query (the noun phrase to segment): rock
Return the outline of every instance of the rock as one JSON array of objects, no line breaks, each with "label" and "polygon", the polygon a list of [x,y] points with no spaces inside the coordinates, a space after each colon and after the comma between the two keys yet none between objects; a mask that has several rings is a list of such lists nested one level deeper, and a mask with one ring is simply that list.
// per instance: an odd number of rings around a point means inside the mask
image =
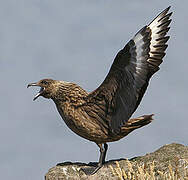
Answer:
[{"label": "rock", "polygon": [[103,180],[111,180],[136,179],[140,180],[149,179],[175,179],[188,179],[188,146],[184,146],[180,144],[172,143],[173,144],[166,145],[162,147],[156,151],[152,153],[147,154],[144,156],[136,157],[129,160],[124,159],[114,160],[108,161],[96,174],[92,175],[86,175],[82,169],[86,169],[93,168],[93,164],[75,163],[69,162],[61,163],[54,167],[50,169],[48,173],[45,176],[45,180],[98,180],[96,179]]}]

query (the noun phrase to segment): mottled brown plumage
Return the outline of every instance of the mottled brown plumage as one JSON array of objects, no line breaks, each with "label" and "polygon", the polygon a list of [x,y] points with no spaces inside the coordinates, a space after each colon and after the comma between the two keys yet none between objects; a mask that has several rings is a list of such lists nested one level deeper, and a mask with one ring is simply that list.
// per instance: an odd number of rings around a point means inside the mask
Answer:
[{"label": "mottled brown plumage", "polygon": [[164,57],[167,46],[166,43],[170,37],[165,35],[167,34],[171,20],[169,19],[172,13],[168,13],[170,7],[169,7],[156,17],[151,23],[140,30],[127,44],[123,49],[119,51],[104,82],[95,90],[93,92],[89,93],[76,84],[68,82],[49,79],[43,79],[36,83],[29,84],[28,86],[37,86],[41,87],[39,93],[35,96],[34,100],[41,96],[52,99],[56,105],[59,113],[69,128],[74,132],[80,136],[96,143],[100,148],[101,153],[97,170],[104,164],[107,147],[107,142],[116,141],[124,137],[134,130],[148,124],[152,121],[152,115],[147,115],[132,119],[130,119],[131,116],[137,108],[147,88],[150,78],[155,72],[159,70],[159,66],[162,62],[162,58]]}]

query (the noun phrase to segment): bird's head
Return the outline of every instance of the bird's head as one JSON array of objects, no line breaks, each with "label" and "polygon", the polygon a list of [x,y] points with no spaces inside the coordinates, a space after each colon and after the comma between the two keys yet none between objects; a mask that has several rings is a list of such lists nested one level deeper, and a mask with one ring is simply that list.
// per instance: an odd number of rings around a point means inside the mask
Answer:
[{"label": "bird's head", "polygon": [[53,98],[54,94],[55,94],[57,85],[57,81],[56,80],[48,79],[43,79],[35,83],[32,83],[28,84],[27,88],[33,86],[41,87],[40,88],[39,92],[35,95],[35,96],[33,100],[36,100],[39,96],[43,96],[45,98]]}]

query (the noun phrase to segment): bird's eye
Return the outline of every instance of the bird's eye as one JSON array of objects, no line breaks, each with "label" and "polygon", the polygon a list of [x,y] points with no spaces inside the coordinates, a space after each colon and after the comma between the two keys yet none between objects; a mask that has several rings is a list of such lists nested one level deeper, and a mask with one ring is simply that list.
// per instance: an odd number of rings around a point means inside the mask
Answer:
[{"label": "bird's eye", "polygon": [[44,80],[42,81],[41,82],[41,83],[47,85],[48,83],[48,82]]}]

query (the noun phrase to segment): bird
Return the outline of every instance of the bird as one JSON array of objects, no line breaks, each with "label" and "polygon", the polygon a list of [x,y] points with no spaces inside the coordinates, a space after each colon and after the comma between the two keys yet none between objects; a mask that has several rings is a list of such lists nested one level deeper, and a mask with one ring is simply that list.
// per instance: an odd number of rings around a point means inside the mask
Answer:
[{"label": "bird", "polygon": [[153,118],[153,114],[140,116],[140,117],[131,119],[131,117],[139,105],[149,84],[151,78],[159,69],[159,67],[163,60],[167,46],[167,41],[171,38],[167,34],[170,28],[171,18],[172,12],[169,12],[170,6],[162,11],[152,22],[140,29],[126,45],[117,54],[106,77],[99,87],[92,92],[88,92],[75,83],[50,79],[46,78],[35,83],[31,83],[26,87],[36,86],[40,87],[39,92],[35,95],[34,100],[41,96],[48,99],[52,99],[56,106],[59,113],[66,124],[74,133],[88,140],[96,143],[100,150],[99,162],[91,174],[96,173],[105,163],[105,159],[108,147],[107,143],[120,140],[134,130],[142,127],[152,122]]}]

